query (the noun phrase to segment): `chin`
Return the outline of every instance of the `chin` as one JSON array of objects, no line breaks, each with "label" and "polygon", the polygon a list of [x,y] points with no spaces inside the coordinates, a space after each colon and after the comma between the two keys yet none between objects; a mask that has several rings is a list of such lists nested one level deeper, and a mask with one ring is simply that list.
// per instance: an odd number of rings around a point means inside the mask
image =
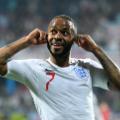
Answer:
[{"label": "chin", "polygon": [[64,48],[56,49],[52,47],[50,47],[50,49],[51,53],[55,55],[59,55],[63,54],[64,50],[65,52]]},{"label": "chin", "polygon": [[51,52],[52,56],[56,57],[60,57],[63,56],[63,52]]},{"label": "chin", "polygon": [[58,58],[62,58],[70,55],[68,54],[71,52],[67,51],[69,52],[63,52],[65,51],[61,52],[50,52],[53,57]]}]

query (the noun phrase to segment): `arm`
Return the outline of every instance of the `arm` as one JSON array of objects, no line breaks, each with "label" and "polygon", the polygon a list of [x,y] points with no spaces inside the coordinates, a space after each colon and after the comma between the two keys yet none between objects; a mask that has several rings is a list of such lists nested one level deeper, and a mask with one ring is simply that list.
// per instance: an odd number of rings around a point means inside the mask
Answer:
[{"label": "arm", "polygon": [[113,90],[114,89],[120,90],[120,68],[114,63],[113,62],[102,49],[101,47],[97,45],[89,35],[78,35],[76,42],[78,45],[79,46],[83,48],[88,51],[92,52],[98,59],[102,65],[104,69],[104,71],[105,71],[107,75],[110,80],[109,82],[110,84],[110,88],[111,86]]},{"label": "arm", "polygon": [[46,38],[47,34],[44,32],[38,29],[36,29],[34,30],[26,36],[25,36],[14,42],[10,44],[5,46],[5,47],[0,48],[0,73],[1,75],[5,75],[7,72],[7,63],[8,59],[12,57],[13,55],[22,50],[25,48],[26,48],[31,45],[36,45],[46,43]]}]

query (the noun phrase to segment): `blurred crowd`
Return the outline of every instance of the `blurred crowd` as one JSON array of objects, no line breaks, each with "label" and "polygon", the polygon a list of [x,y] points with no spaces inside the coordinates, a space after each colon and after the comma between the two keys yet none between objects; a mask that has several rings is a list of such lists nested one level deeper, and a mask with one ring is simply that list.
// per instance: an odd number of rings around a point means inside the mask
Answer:
[{"label": "blurred crowd", "polygon": [[[95,41],[105,50],[107,54],[109,54],[114,61],[120,66],[120,9],[119,4],[120,6],[120,1],[118,0],[74,0],[76,1],[70,0],[60,0],[60,2],[56,0],[36,0],[32,1],[28,0],[0,0],[0,47],[12,42],[27,34],[35,28],[39,28],[47,32],[47,27],[49,22],[53,17],[57,15],[64,14],[71,16],[75,21],[78,28],[78,33],[86,34],[90,34]],[[24,86],[20,84],[10,80],[3,80],[3,78],[0,78],[0,120],[39,120],[39,119],[33,104],[32,99],[27,90]],[[119,120],[120,116],[120,94],[117,92],[110,92],[95,88],[94,90],[98,100],[98,104],[100,111],[103,116],[107,116],[109,117],[101,120]],[[45,45],[36,47],[32,46],[26,49],[14,56],[14,59],[37,58],[47,58],[49,54]],[[72,51],[72,57],[83,58],[87,57],[91,57],[92,59],[96,59],[93,55],[81,49],[74,45]]]}]

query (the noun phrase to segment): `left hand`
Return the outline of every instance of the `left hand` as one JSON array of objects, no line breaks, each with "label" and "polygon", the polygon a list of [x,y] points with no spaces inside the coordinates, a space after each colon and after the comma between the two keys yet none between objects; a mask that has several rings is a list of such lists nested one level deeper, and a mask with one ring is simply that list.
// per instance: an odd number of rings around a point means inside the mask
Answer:
[{"label": "left hand", "polygon": [[76,38],[75,43],[80,47],[81,47],[86,50],[89,51],[93,52],[98,46],[95,42],[91,37],[92,36],[88,35],[78,34]]},{"label": "left hand", "polygon": [[26,36],[26,40],[30,42],[30,43],[34,45],[38,45],[47,43],[47,33],[46,32],[41,30],[37,28],[35,29]]}]

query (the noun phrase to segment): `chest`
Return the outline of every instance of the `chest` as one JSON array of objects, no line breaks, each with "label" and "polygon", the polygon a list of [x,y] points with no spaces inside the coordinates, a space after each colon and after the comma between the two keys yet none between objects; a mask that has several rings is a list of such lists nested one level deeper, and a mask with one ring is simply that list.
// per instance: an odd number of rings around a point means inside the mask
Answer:
[{"label": "chest", "polygon": [[91,81],[90,72],[88,70],[81,67],[73,67],[70,69],[65,70],[57,69],[57,70],[50,67],[45,67],[41,68],[41,67],[36,70],[32,70],[35,72],[32,72],[32,80],[34,80],[35,81],[31,84],[34,84],[36,91],[38,91],[39,94],[44,96],[45,95],[51,95],[53,96],[65,94],[69,93],[74,94],[86,94],[91,90],[92,84],[91,86]]}]

